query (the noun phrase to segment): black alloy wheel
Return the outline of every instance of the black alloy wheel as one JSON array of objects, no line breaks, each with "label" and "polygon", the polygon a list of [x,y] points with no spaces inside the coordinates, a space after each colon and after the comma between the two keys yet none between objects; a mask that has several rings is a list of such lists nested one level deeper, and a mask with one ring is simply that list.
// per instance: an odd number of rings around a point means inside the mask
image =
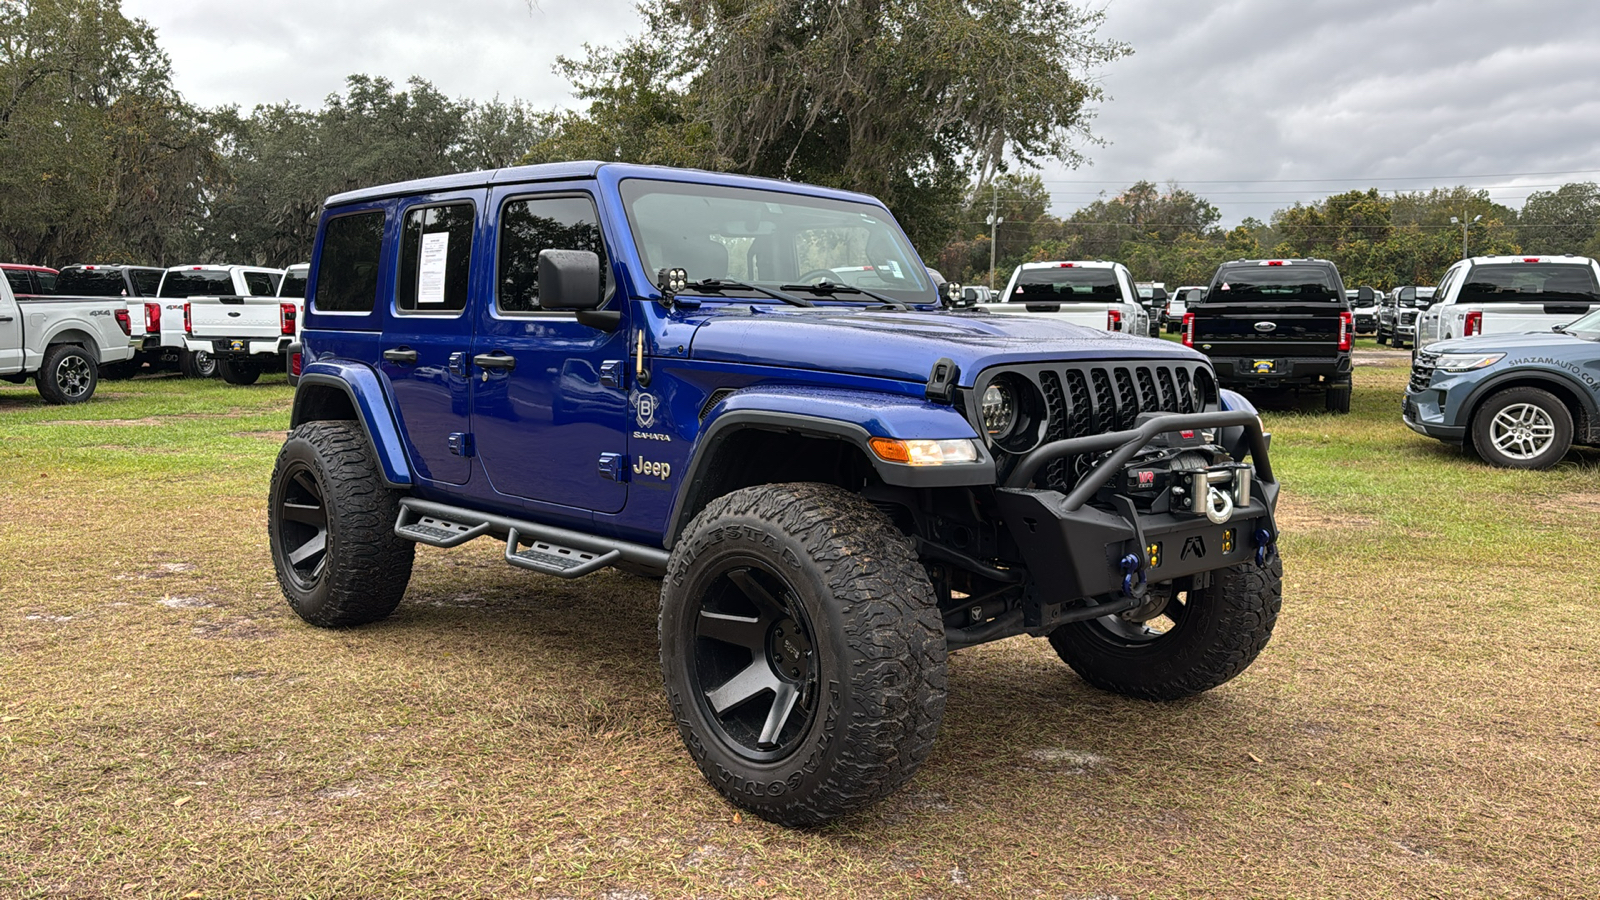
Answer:
[{"label": "black alloy wheel", "polygon": [[787,757],[800,743],[813,719],[817,701],[818,669],[813,631],[792,584],[757,559],[733,558],[701,594],[694,638],[692,681],[707,718],[728,748],[752,761],[769,762]]},{"label": "black alloy wheel", "polygon": [[304,462],[294,461],[283,472],[282,491],[277,507],[276,525],[278,544],[283,550],[286,573],[302,591],[314,590],[326,564],[328,536],[328,515],[322,490],[311,467]]}]

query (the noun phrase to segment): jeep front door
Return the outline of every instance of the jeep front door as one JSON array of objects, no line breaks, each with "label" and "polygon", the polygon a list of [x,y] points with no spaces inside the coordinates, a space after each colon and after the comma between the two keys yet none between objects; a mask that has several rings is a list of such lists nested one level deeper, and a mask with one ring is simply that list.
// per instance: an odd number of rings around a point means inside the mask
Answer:
[{"label": "jeep front door", "polygon": [[541,186],[535,193],[525,186],[498,188],[491,197],[497,225],[493,293],[487,302],[476,305],[479,317],[473,348],[473,424],[480,460],[494,491],[499,495],[586,512],[618,512],[626,502],[628,398],[622,380],[626,356],[627,310],[621,327],[609,332],[577,322],[574,312],[546,309],[538,281],[538,253],[546,249],[592,250],[601,257],[607,308],[620,308],[624,301],[615,287],[594,200],[585,190]]}]

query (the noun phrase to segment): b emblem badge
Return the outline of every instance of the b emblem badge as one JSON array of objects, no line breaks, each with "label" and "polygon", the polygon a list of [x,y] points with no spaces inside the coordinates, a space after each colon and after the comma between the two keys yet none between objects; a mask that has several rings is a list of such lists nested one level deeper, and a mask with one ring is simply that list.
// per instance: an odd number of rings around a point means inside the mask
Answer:
[{"label": "b emblem badge", "polygon": [[652,394],[646,393],[639,393],[637,401],[637,420],[640,427],[647,429],[653,426],[656,409],[656,400]]}]

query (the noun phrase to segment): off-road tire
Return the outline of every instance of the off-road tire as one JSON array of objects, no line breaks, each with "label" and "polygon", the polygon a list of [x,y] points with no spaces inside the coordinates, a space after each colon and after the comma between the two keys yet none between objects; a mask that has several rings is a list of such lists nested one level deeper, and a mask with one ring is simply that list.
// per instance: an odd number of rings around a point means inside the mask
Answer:
[{"label": "off-road tire", "polygon": [[[1514,387],[1497,392],[1486,399],[1475,412],[1471,424],[1471,446],[1480,458],[1494,466],[1517,469],[1546,469],[1560,461],[1571,448],[1574,430],[1571,412],[1559,398],[1544,390],[1532,387]],[[1493,432],[1495,416],[1518,404],[1541,409],[1553,430],[1547,445],[1535,455],[1525,458],[1510,455],[1496,446]]]},{"label": "off-road tire", "polygon": [[1329,384],[1325,390],[1324,399],[1325,411],[1335,414],[1346,414],[1350,413],[1353,382],[1349,375],[1345,377]]},{"label": "off-road tire", "polygon": [[262,373],[261,366],[253,360],[230,357],[221,357],[216,360],[217,371],[223,381],[231,385],[244,386],[252,385],[258,381]]},{"label": "off-road tire", "polygon": [[1281,606],[1281,562],[1276,556],[1263,567],[1252,561],[1212,572],[1211,587],[1190,593],[1185,613],[1172,630],[1154,640],[1135,642],[1119,639],[1098,620],[1062,625],[1048,636],[1051,644],[1061,658],[1086,682],[1103,690],[1145,700],[1170,701],[1198,694],[1223,684],[1247,669],[1268,643]]},{"label": "off-road tire", "polygon": [[[278,581],[289,604],[303,620],[321,627],[341,627],[367,624],[388,617],[403,597],[411,574],[416,545],[394,534],[401,493],[384,484],[375,456],[361,427],[353,421],[314,421],[293,429],[278,454],[269,489],[269,544]],[[306,501],[312,496],[319,500],[323,518],[324,547],[320,566],[312,558],[296,562],[291,556],[315,539],[304,536],[317,527],[299,520],[313,515]],[[300,565],[316,565],[313,571],[301,570]]]},{"label": "off-road tire", "polygon": [[92,398],[99,380],[98,366],[92,354],[77,344],[58,344],[47,349],[35,378],[38,392],[47,403],[61,405],[81,403]]},{"label": "off-road tire", "polygon": [[217,374],[217,359],[210,353],[203,351],[192,351],[184,349],[180,351],[179,370],[185,377],[202,378],[211,378]]},{"label": "off-road tire", "polygon": [[[686,747],[706,777],[731,803],[785,826],[815,826],[878,801],[909,781],[934,744],[946,700],[946,645],[933,588],[911,545],[883,513],[859,497],[830,485],[800,483],[753,486],[716,499],[695,517],[673,549],[661,595],[659,631],[663,677],[672,713]],[[717,585],[748,564],[780,573],[786,584],[785,602],[805,618],[815,655],[813,698],[803,724],[790,742],[758,760],[759,748],[741,747],[712,705],[713,690],[701,685],[705,648],[721,646],[697,630]],[[776,693],[752,694],[751,705],[777,707]],[[759,661],[752,649],[751,668]]]}]

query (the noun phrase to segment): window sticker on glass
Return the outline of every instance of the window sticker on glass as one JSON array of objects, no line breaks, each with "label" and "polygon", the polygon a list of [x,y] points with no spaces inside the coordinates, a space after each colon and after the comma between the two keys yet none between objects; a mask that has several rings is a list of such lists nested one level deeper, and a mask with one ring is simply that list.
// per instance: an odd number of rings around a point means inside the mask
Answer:
[{"label": "window sticker on glass", "polygon": [[417,303],[422,304],[443,304],[445,300],[446,264],[448,256],[449,232],[444,232],[422,234],[418,276],[418,294]]}]

